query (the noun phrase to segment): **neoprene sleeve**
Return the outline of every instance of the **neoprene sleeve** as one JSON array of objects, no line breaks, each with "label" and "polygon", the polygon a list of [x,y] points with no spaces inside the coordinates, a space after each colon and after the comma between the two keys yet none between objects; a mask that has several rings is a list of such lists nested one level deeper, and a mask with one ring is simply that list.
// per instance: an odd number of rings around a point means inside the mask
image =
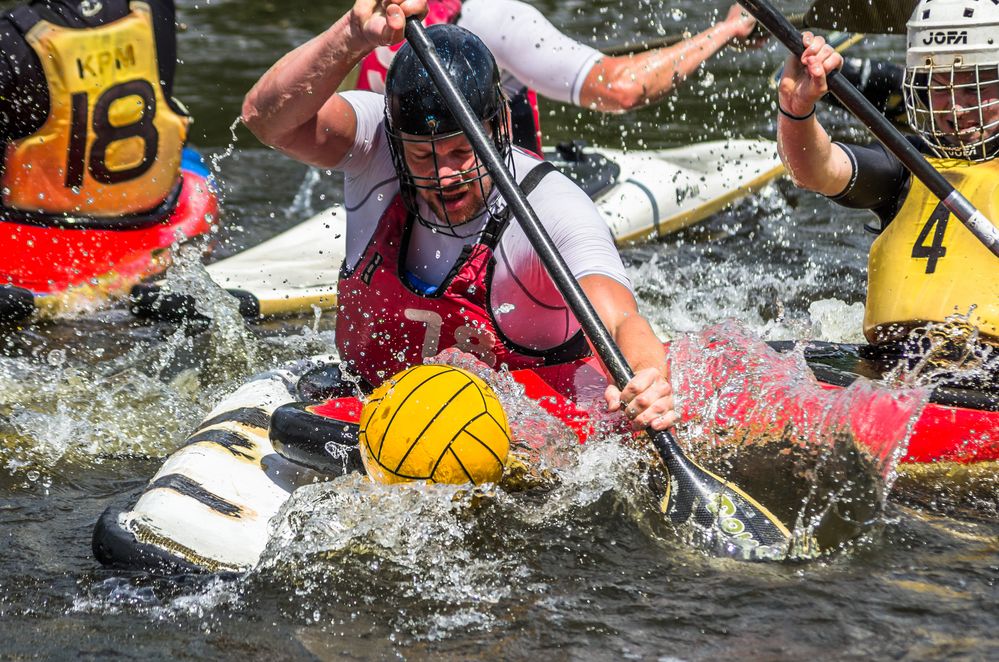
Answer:
[{"label": "neoprene sleeve", "polygon": [[889,152],[879,143],[864,145],[837,143],[848,154],[853,166],[853,173],[850,182],[844,191],[829,198],[846,208],[868,209],[874,212],[881,221],[882,231],[899,211],[911,181],[911,175],[905,168],[899,159]]}]

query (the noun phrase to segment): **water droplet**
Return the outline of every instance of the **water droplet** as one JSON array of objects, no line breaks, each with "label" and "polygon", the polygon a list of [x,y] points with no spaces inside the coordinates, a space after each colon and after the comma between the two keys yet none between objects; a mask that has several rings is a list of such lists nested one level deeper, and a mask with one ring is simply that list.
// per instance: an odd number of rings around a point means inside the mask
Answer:
[{"label": "water droplet", "polygon": [[62,349],[54,349],[47,354],[46,359],[47,363],[52,366],[58,368],[64,365],[66,361],[66,350]]}]

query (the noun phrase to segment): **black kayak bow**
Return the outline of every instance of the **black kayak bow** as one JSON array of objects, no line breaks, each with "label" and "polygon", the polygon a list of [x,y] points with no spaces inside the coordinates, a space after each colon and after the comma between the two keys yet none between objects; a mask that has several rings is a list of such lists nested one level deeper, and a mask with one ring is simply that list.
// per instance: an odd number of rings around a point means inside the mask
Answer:
[{"label": "black kayak bow", "polygon": [[[719,555],[751,560],[783,558],[790,546],[791,535],[786,526],[741,489],[696,464],[684,453],[670,432],[646,430],[669,475],[669,485],[663,503],[664,511],[675,525],[696,524],[694,539],[707,550]],[[506,201],[559,290],[617,385],[622,389],[634,374],[628,363],[573,276],[478,120],[443,67],[438,55],[423,26],[415,16],[407,18],[406,37],[428,72],[479,158],[485,163],[493,181]]]}]

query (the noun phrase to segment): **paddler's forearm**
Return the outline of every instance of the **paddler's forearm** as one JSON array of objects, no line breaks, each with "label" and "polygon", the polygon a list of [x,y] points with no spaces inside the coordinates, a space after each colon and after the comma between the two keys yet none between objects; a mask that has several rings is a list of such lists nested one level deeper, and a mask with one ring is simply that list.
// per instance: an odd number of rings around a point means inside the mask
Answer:
[{"label": "paddler's forearm", "polygon": [[657,102],[670,93],[678,83],[690,76],[708,59],[738,35],[736,29],[731,23],[726,21],[716,25],[675,45],[626,56],[601,58],[593,67],[587,76],[580,94],[581,105],[607,112],[621,112]]},{"label": "paddler's forearm", "polygon": [[662,341],[656,336],[646,319],[639,314],[635,313],[624,318],[611,333],[632,369],[636,373],[648,368],[654,368],[660,372],[664,378],[668,378],[666,355]]},{"label": "paddler's forearm", "polygon": [[829,136],[813,114],[805,120],[792,119],[778,112],[777,146],[779,155],[793,181],[797,186],[829,196],[834,196],[843,192],[848,185],[852,176],[852,163],[844,150],[833,144]]},{"label": "paddler's forearm", "polygon": [[371,48],[366,39],[352,23],[349,12],[324,32],[284,56],[264,74],[245,97],[241,116],[247,127],[264,143],[278,147],[286,138],[313,120],[336,91],[344,79]]},{"label": "paddler's forearm", "polygon": [[601,275],[588,275],[580,278],[579,283],[603,323],[621,350],[634,372],[653,367],[665,374],[665,351],[662,343],[655,335],[646,319],[639,313],[636,300],[629,289],[612,278]]}]

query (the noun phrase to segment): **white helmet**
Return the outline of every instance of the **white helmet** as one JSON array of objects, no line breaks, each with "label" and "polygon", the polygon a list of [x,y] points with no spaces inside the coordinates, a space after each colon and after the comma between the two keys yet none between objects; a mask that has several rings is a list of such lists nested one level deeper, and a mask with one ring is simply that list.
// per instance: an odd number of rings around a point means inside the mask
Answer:
[{"label": "white helmet", "polygon": [[920,0],[907,25],[907,43],[906,72],[903,87],[909,123],[927,142],[938,156],[985,162],[999,154],[999,0]]}]

